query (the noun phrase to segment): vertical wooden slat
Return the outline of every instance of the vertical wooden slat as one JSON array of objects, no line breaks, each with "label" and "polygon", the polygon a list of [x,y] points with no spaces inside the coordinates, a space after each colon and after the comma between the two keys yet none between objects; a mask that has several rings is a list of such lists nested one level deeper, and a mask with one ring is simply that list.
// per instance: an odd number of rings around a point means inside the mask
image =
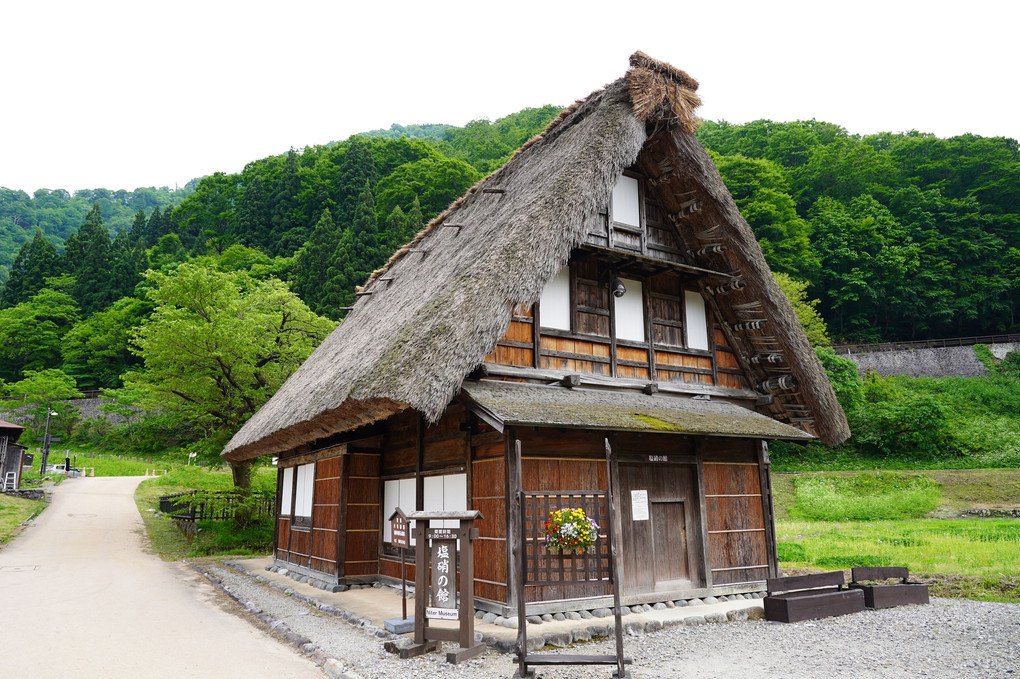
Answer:
[{"label": "vertical wooden slat", "polygon": [[712,574],[709,559],[707,511],[707,505],[705,497],[705,485],[703,443],[699,440],[696,445],[697,470],[698,500],[700,508],[700,538],[698,542],[699,548],[699,561],[702,579],[706,587],[712,587]]},{"label": "vertical wooden slat", "polygon": [[761,497],[767,544],[769,564],[769,578],[779,577],[778,570],[778,558],[774,508],[771,483],[770,464],[768,453],[768,443],[763,440],[759,442],[758,456]]},{"label": "vertical wooden slat", "polygon": [[348,484],[350,472],[350,456],[346,448],[342,453],[340,459],[340,467],[338,513],[337,525],[338,533],[336,550],[337,572],[338,580],[346,575],[345,561],[346,557],[346,539],[348,508],[350,497]]},{"label": "vertical wooden slat", "polygon": [[620,518],[613,508],[620,506],[620,496],[618,470],[618,463],[612,452],[608,436],[605,440],[605,449],[608,477],[607,517],[612,527],[609,537],[609,548],[610,576],[613,586],[614,608],[615,616],[616,650],[618,668],[616,676],[621,678],[627,676],[624,664],[621,601],[621,585],[623,581],[623,574],[618,569],[617,539],[622,535],[622,526]]}]

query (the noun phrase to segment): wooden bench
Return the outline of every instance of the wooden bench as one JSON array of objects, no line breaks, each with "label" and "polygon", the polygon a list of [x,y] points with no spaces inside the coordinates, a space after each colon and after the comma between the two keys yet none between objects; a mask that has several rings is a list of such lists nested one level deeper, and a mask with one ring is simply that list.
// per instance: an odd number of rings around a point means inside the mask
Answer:
[{"label": "wooden bench", "polygon": [[[866,607],[875,609],[914,604],[929,604],[928,584],[909,582],[909,573],[907,567],[858,567],[852,569],[852,581],[849,587],[863,591]],[[898,578],[899,583],[866,584]]]},{"label": "wooden bench", "polygon": [[863,590],[846,588],[842,570],[825,573],[769,579],[767,581],[767,597],[763,600],[765,619],[789,623],[804,620],[849,614],[866,610]]}]

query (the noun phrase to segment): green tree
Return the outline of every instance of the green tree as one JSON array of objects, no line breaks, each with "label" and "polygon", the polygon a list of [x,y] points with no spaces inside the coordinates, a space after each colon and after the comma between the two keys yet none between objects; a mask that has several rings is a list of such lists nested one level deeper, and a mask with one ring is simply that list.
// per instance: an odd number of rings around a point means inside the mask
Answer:
[{"label": "green tree", "polygon": [[336,309],[325,309],[324,300],[325,296],[323,288],[327,278],[331,262],[337,250],[340,240],[340,232],[334,223],[330,212],[327,208],[322,214],[309,240],[295,255],[293,289],[314,312],[336,318]]},{"label": "green tree", "polygon": [[[42,290],[28,300],[8,309],[0,310],[0,378],[7,380],[16,380],[21,378],[23,371],[36,371],[60,367],[61,363],[61,342],[63,337],[79,319],[78,308],[73,298],[64,291],[50,287]],[[68,286],[70,279],[64,279],[63,284]],[[48,279],[58,282],[62,279]]]},{"label": "green tree", "polygon": [[797,280],[784,273],[778,272],[773,272],[773,276],[781,289],[790,301],[810,343],[814,346],[828,346],[831,342],[827,332],[825,321],[817,311],[818,299],[810,300],[807,293],[808,283]]},{"label": "green tree", "polygon": [[130,340],[135,330],[151,310],[152,306],[148,301],[132,297],[124,297],[103,310],[76,324],[62,338],[63,371],[74,377],[79,387],[89,390],[118,387],[121,383],[121,375],[141,365],[141,360],[131,351]]},{"label": "green tree", "polygon": [[326,274],[323,286],[324,295],[320,302],[322,308],[327,315],[335,318],[340,316],[340,307],[353,305],[355,297],[355,287],[363,284],[373,270],[382,263],[383,255],[378,243],[378,227],[373,196],[367,181],[360,196],[360,202],[350,227],[342,233]]},{"label": "green tree", "polygon": [[0,291],[0,309],[11,307],[28,299],[44,287],[46,278],[57,274],[59,262],[55,247],[43,235],[41,230],[37,229],[33,238],[22,247],[13,263],[7,280]]},{"label": "green tree", "polygon": [[742,214],[752,228],[771,269],[810,281],[816,278],[820,264],[817,257],[810,247],[810,225],[797,214],[795,202],[789,194],[788,184],[782,168],[774,162],[763,159],[752,159],[738,156],[716,156],[714,160],[724,181],[731,192]]},{"label": "green tree", "polygon": [[113,293],[111,287],[110,273],[111,263],[111,244],[108,231],[104,225],[99,203],[95,203],[78,233],[78,239],[81,245],[80,258],[71,272],[75,279],[73,293],[83,315],[87,316],[103,308],[112,301]]},{"label": "green tree", "polygon": [[[258,410],[333,328],[335,323],[314,314],[278,280],[257,281],[244,272],[227,273],[188,263],[168,272],[147,271],[148,295],[156,309],[134,334],[134,351],[142,358],[145,370],[125,376],[126,387],[144,389],[148,396],[147,410],[173,411],[197,428],[213,432],[206,444],[220,447]],[[233,464],[235,486],[246,489],[250,482],[250,463]]]},{"label": "green tree", "polygon": [[[48,433],[52,436],[57,431],[61,430],[69,434],[76,407],[64,401],[81,396],[73,378],[55,368],[40,371],[26,370],[23,379],[10,386],[10,395],[15,399],[4,406],[16,410],[31,417],[31,429],[38,435],[43,435],[49,423]],[[49,449],[48,445],[49,441],[45,441],[40,466],[40,472],[45,470]]]}]

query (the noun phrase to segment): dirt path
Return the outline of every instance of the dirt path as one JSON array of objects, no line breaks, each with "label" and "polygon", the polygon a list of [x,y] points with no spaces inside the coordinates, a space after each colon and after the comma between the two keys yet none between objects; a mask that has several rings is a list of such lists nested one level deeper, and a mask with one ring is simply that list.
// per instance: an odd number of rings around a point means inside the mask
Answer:
[{"label": "dirt path", "polygon": [[0,643],[0,676],[15,678],[67,676],[104,678],[133,677],[179,679],[183,677],[323,677],[321,671],[311,662],[217,605],[223,596],[184,566],[165,563],[143,550],[143,525],[132,497],[141,477],[68,479],[54,491],[52,503],[32,525],[0,552],[0,616],[4,622]]}]

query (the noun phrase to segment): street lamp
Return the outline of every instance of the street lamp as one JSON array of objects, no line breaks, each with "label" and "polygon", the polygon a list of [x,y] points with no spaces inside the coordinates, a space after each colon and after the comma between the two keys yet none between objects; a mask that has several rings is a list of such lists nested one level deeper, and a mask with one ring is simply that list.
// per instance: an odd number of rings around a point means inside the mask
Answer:
[{"label": "street lamp", "polygon": [[50,417],[58,415],[58,413],[51,410],[47,403],[47,414],[43,442],[43,451],[39,475],[44,475],[46,469],[51,441],[49,434]]}]

